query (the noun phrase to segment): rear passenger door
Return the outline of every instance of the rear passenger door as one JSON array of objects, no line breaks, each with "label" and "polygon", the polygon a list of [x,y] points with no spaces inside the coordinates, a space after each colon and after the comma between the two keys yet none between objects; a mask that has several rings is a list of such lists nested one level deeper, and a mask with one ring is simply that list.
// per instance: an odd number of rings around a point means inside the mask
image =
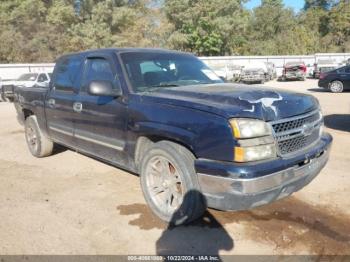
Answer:
[{"label": "rear passenger door", "polygon": [[127,106],[124,100],[123,96],[117,97],[102,96],[90,95],[87,91],[89,84],[93,81],[107,81],[112,83],[114,89],[120,89],[120,84],[117,75],[115,62],[111,54],[102,55],[101,53],[96,55],[92,55],[86,59],[81,88],[79,94],[79,96],[75,102],[82,109],[76,111],[75,136],[79,150],[83,151],[119,165],[124,166],[128,164],[128,159],[124,150],[126,142]]},{"label": "rear passenger door", "polygon": [[83,63],[84,59],[79,56],[66,56],[57,61],[52,80],[50,83],[50,89],[45,102],[45,106],[48,131],[52,139],[69,146],[75,146],[73,137],[74,133],[74,118],[75,116],[73,108],[73,104],[76,99],[81,77]]}]

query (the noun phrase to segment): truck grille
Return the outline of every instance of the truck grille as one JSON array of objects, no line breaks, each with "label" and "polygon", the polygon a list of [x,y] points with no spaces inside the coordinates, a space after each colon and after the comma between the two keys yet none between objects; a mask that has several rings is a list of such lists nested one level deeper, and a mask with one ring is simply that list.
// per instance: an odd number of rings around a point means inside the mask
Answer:
[{"label": "truck grille", "polygon": [[278,147],[278,151],[282,156],[294,153],[307,148],[319,140],[321,131],[320,131],[323,121],[320,111],[313,111],[313,112],[303,115],[295,117],[274,122],[271,123],[272,127],[274,131]]}]

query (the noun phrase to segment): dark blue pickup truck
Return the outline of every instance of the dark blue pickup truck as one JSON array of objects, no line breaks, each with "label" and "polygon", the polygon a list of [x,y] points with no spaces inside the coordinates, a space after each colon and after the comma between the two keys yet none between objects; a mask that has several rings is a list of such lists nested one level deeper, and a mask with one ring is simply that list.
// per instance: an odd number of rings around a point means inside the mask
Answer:
[{"label": "dark blue pickup truck", "polygon": [[49,156],[57,143],[140,175],[141,185],[146,200],[153,212],[163,220],[176,224],[186,223],[200,217],[207,207],[223,210],[243,210],[266,204],[289,195],[307,185],[325,165],[328,159],[332,137],[323,131],[323,119],[317,99],[310,95],[270,89],[225,83],[202,62],[193,55],[174,51],[153,49],[104,49],[66,55],[58,59],[49,86],[38,86],[30,88],[20,87],[15,90],[15,104],[19,120],[24,123],[26,140],[30,151],[36,157]]}]

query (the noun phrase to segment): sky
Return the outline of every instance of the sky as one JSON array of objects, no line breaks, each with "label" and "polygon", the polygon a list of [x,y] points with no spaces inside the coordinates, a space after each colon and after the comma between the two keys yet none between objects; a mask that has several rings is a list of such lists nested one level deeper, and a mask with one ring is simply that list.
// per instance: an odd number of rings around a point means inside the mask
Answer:
[{"label": "sky", "polygon": [[[292,7],[296,12],[303,8],[304,4],[304,0],[283,0],[284,4],[288,7]],[[255,7],[260,5],[261,1],[259,0],[249,0],[247,4],[245,6],[250,9],[254,8]]]}]

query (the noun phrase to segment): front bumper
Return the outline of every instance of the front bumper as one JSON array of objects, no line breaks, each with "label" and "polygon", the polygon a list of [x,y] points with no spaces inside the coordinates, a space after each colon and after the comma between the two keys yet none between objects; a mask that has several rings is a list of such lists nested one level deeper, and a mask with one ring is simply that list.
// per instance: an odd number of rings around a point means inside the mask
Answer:
[{"label": "front bumper", "polygon": [[305,74],[301,72],[287,72],[285,75],[286,79],[301,79],[305,77]]},{"label": "front bumper", "polygon": [[[220,175],[214,174],[219,168],[220,164],[212,165],[212,173],[209,169],[208,161],[203,165],[199,159],[196,163],[196,165],[200,186],[209,207],[221,210],[241,210],[248,209],[269,203],[287,196],[299,190],[305,186],[315,178],[328,161],[329,153],[332,141],[332,137],[328,134],[324,134],[316,146],[308,151],[289,159],[278,160],[280,163],[272,161],[254,165],[248,165],[245,167],[240,164],[231,163],[230,165],[225,164],[221,164],[222,167]],[[255,169],[254,177],[245,172],[252,170]],[[207,172],[198,172],[206,168]],[[279,170],[270,172],[275,169]],[[263,169],[264,165],[267,168]]]},{"label": "front bumper", "polygon": [[262,81],[266,78],[265,77],[264,75],[243,75],[242,77],[241,75],[241,80],[245,82],[257,82]]}]

